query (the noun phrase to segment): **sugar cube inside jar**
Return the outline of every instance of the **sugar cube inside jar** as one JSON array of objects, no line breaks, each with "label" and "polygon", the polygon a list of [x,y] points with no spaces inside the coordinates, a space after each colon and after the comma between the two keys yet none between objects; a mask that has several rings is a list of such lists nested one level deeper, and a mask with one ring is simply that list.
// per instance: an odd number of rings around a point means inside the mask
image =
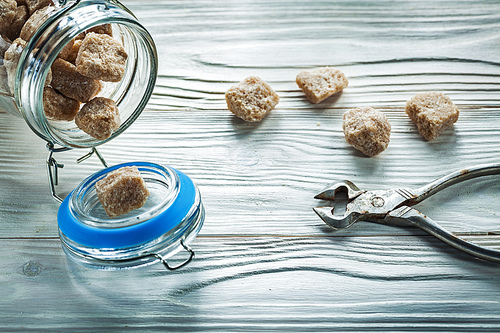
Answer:
[{"label": "sugar cube inside jar", "polygon": [[102,207],[109,217],[116,217],[130,212],[136,209],[143,207],[147,200],[150,193],[142,176],[136,166],[128,166],[117,169],[111,172],[95,184],[96,192]]},{"label": "sugar cube inside jar", "polygon": [[[0,95],[0,107],[15,115],[23,116],[33,131],[46,141],[66,147],[94,147],[114,138],[131,125],[144,109],[152,93],[157,74],[157,56],[154,42],[147,31],[128,10],[118,3],[104,0],[71,2],[60,5],[58,1],[44,0],[42,5],[23,11],[24,17],[6,16],[8,20],[24,20],[19,32],[7,31],[13,40],[2,32],[8,28],[0,26],[0,51],[4,60],[0,68],[0,89],[5,93]],[[115,105],[118,116],[110,121],[110,117],[102,117],[102,113],[111,110],[107,107],[102,111],[97,110],[94,103],[92,118],[87,117],[85,122],[77,123],[79,111],[95,98],[107,99]],[[27,6],[14,0],[4,0],[5,4],[12,2],[10,11],[21,8]]]}]

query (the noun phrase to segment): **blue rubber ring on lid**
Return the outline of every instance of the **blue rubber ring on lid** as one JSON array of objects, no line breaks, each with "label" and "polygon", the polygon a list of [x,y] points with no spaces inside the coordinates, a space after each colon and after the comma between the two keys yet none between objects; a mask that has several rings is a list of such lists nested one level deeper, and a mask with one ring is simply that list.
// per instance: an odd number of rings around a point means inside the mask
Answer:
[{"label": "blue rubber ring on lid", "polygon": [[[90,247],[107,249],[112,248],[125,248],[146,243],[155,239],[167,233],[179,225],[188,214],[195,202],[196,196],[196,189],[194,184],[188,176],[178,170],[172,169],[178,176],[179,180],[179,190],[177,195],[165,210],[145,221],[127,226],[114,228],[93,226],[83,222],[77,217],[71,207],[70,203],[74,195],[75,190],[65,198],[58,211],[58,222],[60,231],[70,240],[84,246]],[[157,167],[164,168],[156,164],[145,162],[132,162],[118,165],[102,170],[86,179],[101,175],[125,166],[136,166]]]}]

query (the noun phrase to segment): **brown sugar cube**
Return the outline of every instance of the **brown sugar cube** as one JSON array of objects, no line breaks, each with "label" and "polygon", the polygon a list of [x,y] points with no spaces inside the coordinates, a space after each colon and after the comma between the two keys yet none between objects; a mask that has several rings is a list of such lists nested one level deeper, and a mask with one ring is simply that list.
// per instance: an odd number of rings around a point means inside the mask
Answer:
[{"label": "brown sugar cube", "polygon": [[279,102],[279,97],[273,89],[264,81],[258,77],[254,76],[250,76],[228,90],[225,94],[226,103],[229,110],[238,117],[248,122],[257,122],[262,120]]},{"label": "brown sugar cube", "polygon": [[7,50],[4,55],[4,65],[7,73],[8,83],[9,88],[12,94],[14,93],[16,74],[17,67],[23,50],[26,45],[25,41],[19,38],[16,38]]},{"label": "brown sugar cube", "polygon": [[356,149],[360,151],[367,156],[372,157],[381,153],[386,149],[390,141],[391,126],[387,118],[381,111],[368,107],[358,108],[352,109],[344,113],[343,118],[343,130],[346,141]]},{"label": "brown sugar cube", "polygon": [[309,71],[302,71],[297,75],[296,80],[297,85],[302,89],[308,100],[312,103],[317,104],[336,93],[341,91],[348,86],[348,79],[340,70],[329,67],[322,67]]},{"label": "brown sugar cube", "polygon": [[78,52],[82,42],[82,40],[74,40],[74,42],[70,51],[64,59],[65,60],[73,64],[75,63]]},{"label": "brown sugar cube", "polygon": [[49,86],[51,84],[52,80],[52,70],[49,68],[45,83],[44,84],[45,87]]},{"label": "brown sugar cube", "polygon": [[0,59],[2,59],[5,53],[9,48],[11,46],[12,42],[8,37],[1,34],[0,35]]},{"label": "brown sugar cube", "polygon": [[28,10],[26,6],[22,5],[18,6],[16,10],[16,14],[11,24],[6,28],[2,31],[6,36],[12,40],[16,39],[20,36],[20,32],[21,30],[28,18]]},{"label": "brown sugar cube", "polygon": [[59,52],[58,57],[68,61],[69,62],[68,58],[72,52],[75,41],[74,39],[73,39],[65,45],[61,51]]},{"label": "brown sugar cube", "polygon": [[32,14],[36,11],[42,8],[53,5],[53,4],[52,0],[24,0],[25,3],[29,10],[29,13]]},{"label": "brown sugar cube", "polygon": [[75,38],[75,40],[83,40],[85,36],[85,32],[82,32],[78,34]]},{"label": "brown sugar cube", "polygon": [[[9,84],[9,77],[7,71],[5,62],[3,62],[3,63],[0,67],[0,91],[9,92],[11,91]],[[11,42],[7,37],[0,34],[0,58],[1,60],[4,56],[6,52],[12,44],[12,40]]]},{"label": "brown sugar cube", "polygon": [[150,194],[145,182],[136,166],[126,166],[110,172],[107,176],[100,180],[95,185],[96,193],[106,213],[110,217],[116,217],[142,207],[146,203],[147,199]]},{"label": "brown sugar cube", "polygon": [[39,9],[33,13],[31,15],[26,22],[22,28],[20,32],[20,36],[23,40],[28,41],[39,28],[49,17],[55,8],[50,6]]},{"label": "brown sugar cube", "polygon": [[91,32],[86,35],[80,47],[76,61],[76,68],[79,73],[88,77],[104,81],[117,82],[121,80],[125,72],[127,58],[127,54],[120,42],[109,36],[104,34],[98,34]]},{"label": "brown sugar cube", "polygon": [[75,122],[78,127],[86,133],[95,138],[102,140],[109,138],[114,130],[118,129],[120,125],[120,116],[119,111],[114,101],[110,99],[102,97],[96,97],[84,105],[75,117]]},{"label": "brown sugar cube", "polygon": [[112,37],[113,36],[112,29],[112,25],[110,24],[105,24],[97,26],[96,26],[87,30],[86,33],[91,33],[91,32],[99,34],[104,34],[108,35]]},{"label": "brown sugar cube", "polygon": [[0,33],[4,33],[5,30],[9,28],[13,21],[16,16],[17,4],[18,3],[14,0],[0,0]]},{"label": "brown sugar cube", "polygon": [[445,128],[453,125],[458,120],[459,110],[449,97],[441,92],[428,92],[418,94],[406,102],[406,112],[410,118],[417,126],[419,132],[426,140],[430,141],[436,138]]},{"label": "brown sugar cube", "polygon": [[63,120],[70,121],[74,119],[76,115],[80,108],[80,102],[67,97],[59,93],[51,87],[45,87],[43,93],[43,105],[45,114],[47,118],[54,120]]},{"label": "brown sugar cube", "polygon": [[81,102],[87,102],[97,95],[103,87],[100,81],[84,76],[77,72],[74,65],[60,58],[57,58],[52,65],[52,80],[51,84],[53,88],[57,90],[64,95]]},{"label": "brown sugar cube", "polygon": [[[4,57],[4,64],[7,74],[7,83],[12,94],[14,93],[15,84],[17,67],[23,50],[27,43],[18,37],[10,46],[5,52]],[[51,83],[52,77],[52,71],[49,69],[46,80],[43,86],[47,86]]]}]

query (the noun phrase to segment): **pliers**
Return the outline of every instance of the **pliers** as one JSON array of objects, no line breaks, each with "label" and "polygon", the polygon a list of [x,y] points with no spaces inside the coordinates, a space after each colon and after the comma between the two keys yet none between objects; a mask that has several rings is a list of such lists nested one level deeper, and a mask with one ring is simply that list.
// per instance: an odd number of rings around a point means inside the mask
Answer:
[{"label": "pliers", "polygon": [[[337,215],[332,206],[315,207],[314,210],[325,223],[335,229],[347,228],[357,221],[365,221],[400,226],[413,226],[421,229],[450,245],[473,256],[494,262],[500,262],[500,250],[480,246],[455,236],[430,218],[411,207],[438,192],[450,186],[460,182],[479,177],[500,174],[500,164],[489,164],[487,165],[480,165],[454,172],[417,189],[400,188],[394,189],[369,191],[360,189],[350,181],[346,180],[329,186],[315,197],[317,199],[335,201],[335,196],[340,192],[347,192],[347,203],[344,214]],[[489,234],[500,235],[499,231],[487,233]]]}]

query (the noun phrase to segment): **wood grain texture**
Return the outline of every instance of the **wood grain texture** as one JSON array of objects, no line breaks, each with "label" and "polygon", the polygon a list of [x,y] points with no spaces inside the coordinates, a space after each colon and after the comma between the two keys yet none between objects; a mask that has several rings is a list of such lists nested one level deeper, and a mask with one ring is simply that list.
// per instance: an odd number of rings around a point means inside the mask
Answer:
[{"label": "wood grain texture", "polygon": [[[99,149],[109,164],[143,160],[170,165],[188,174],[199,187],[208,216],[199,237],[193,242],[197,258],[183,270],[167,273],[160,264],[129,271],[110,272],[90,270],[68,262],[59,244],[56,217],[58,204],[50,198],[45,167],[46,146],[22,120],[0,111],[0,331],[101,331],[105,329],[148,331],[329,331],[411,331],[500,332],[500,266],[470,258],[418,230],[363,223],[341,231],[331,231],[311,210],[322,202],[312,198],[328,184],[346,178],[367,189],[418,187],[453,170],[476,164],[500,162],[500,3],[496,1],[296,1],[128,0],[122,2],[134,12],[156,41],[160,64],[157,84],[146,110],[126,132]],[[499,231],[498,210],[500,186],[497,176],[459,184],[418,205],[418,209],[453,231],[492,246],[499,245],[498,235],[482,236],[485,231]],[[358,106],[372,106],[384,111],[392,125],[391,142],[387,150],[375,158],[364,157],[345,142],[341,126],[343,112]],[[460,107],[460,120],[433,142],[424,141],[404,112],[405,102],[418,92],[442,90]],[[244,123],[227,110],[223,93],[248,75],[259,75],[280,94],[280,104],[260,123]],[[348,88],[318,105],[310,104],[294,82],[298,71],[319,66],[336,66],[350,78]],[[96,158],[77,165],[74,161],[87,151],[76,150],[55,156],[64,165],[58,191],[65,196],[86,176],[102,168]]]},{"label": "wood grain texture", "polygon": [[107,329],[161,331],[284,331],[291,332],[314,331],[404,331],[410,329],[417,331],[498,331],[500,327],[500,306],[497,295],[491,290],[498,290],[497,267],[454,252],[433,238],[403,237],[396,244],[392,237],[311,238],[307,237],[201,237],[192,244],[197,250],[197,259],[184,269],[174,272],[165,271],[160,264],[135,270],[114,272],[88,270],[68,261],[60,253],[60,245],[58,239],[0,240],[0,284],[5,302],[1,302],[2,325],[8,332],[17,327],[19,331],[40,329],[79,331],[90,327],[95,330]]}]

